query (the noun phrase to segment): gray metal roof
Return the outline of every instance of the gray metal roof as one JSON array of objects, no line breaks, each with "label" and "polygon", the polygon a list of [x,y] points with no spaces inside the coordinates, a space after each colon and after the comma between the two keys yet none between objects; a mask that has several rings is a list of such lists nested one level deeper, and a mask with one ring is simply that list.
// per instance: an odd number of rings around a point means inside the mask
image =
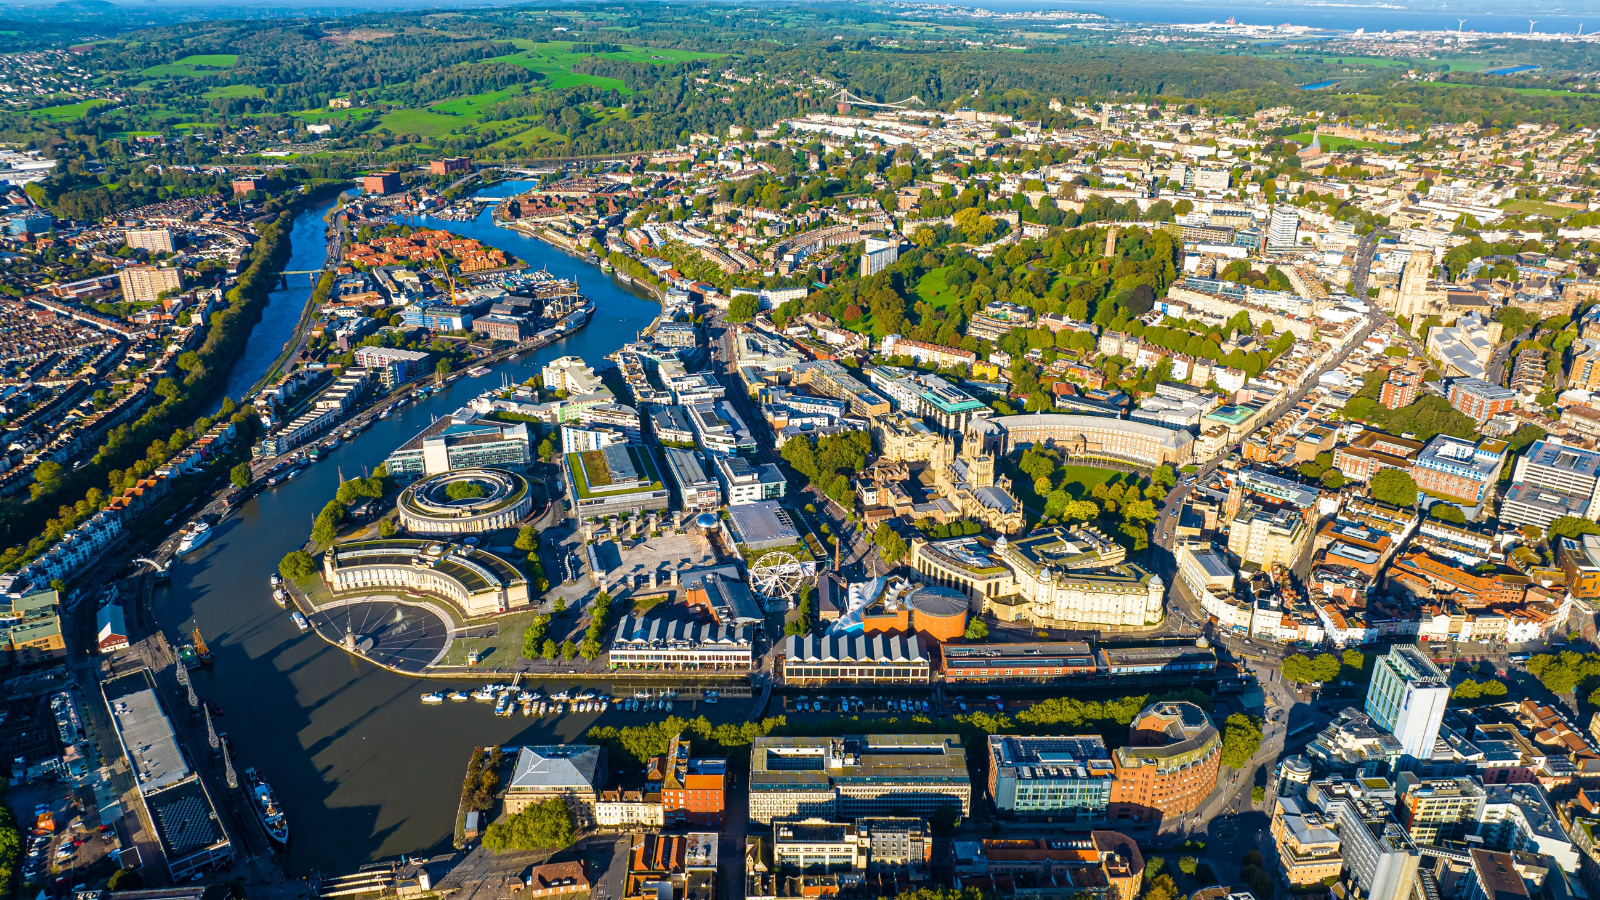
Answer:
[{"label": "gray metal roof", "polygon": [[597,789],[596,778],[603,749],[595,745],[545,745],[541,746],[524,746],[520,750],[515,772],[508,787],[512,789],[593,791]]}]

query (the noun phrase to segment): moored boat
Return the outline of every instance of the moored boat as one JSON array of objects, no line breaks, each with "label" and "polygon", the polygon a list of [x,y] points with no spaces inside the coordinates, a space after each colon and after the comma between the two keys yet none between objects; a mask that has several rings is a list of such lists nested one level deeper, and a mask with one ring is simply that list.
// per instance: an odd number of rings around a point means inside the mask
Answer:
[{"label": "moored boat", "polygon": [[196,520],[183,530],[177,550],[177,554],[181,556],[200,546],[210,539],[212,532],[211,525],[203,520]]},{"label": "moored boat", "polygon": [[429,692],[421,695],[421,702],[428,704],[433,704],[442,703],[446,696],[441,692]]},{"label": "moored boat", "polygon": [[254,768],[247,768],[244,773],[251,800],[260,822],[270,838],[280,844],[286,844],[288,839],[288,827],[287,820],[270,786],[265,782]]}]

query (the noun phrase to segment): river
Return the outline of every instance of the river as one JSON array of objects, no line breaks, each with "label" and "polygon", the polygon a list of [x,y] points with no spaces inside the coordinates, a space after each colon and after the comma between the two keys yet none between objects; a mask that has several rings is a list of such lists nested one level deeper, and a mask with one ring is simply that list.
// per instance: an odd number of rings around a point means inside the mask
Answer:
[{"label": "river", "polygon": [[[341,471],[348,478],[380,464],[390,451],[439,415],[447,414],[498,382],[503,372],[519,382],[533,375],[547,358],[576,354],[595,364],[650,323],[660,306],[635,295],[603,273],[544,244],[493,224],[487,210],[471,223],[436,223],[440,227],[478,239],[561,276],[575,278],[597,307],[591,323],[576,335],[475,378],[466,375],[435,397],[408,406],[341,447],[301,476],[246,503],[219,526],[216,538],[174,566],[171,584],[157,589],[153,602],[158,621],[173,640],[197,623],[215,655],[214,665],[194,673],[198,694],[224,707],[216,726],[237,746],[239,768],[254,766],[272,784],[290,819],[292,837],[284,862],[289,874],[346,873],[375,858],[448,849],[465,761],[473,745],[561,742],[577,738],[596,716],[570,714],[557,721],[494,718],[482,703],[423,707],[419,694],[449,685],[412,679],[375,668],[297,629],[270,597],[268,577],[281,557],[304,542],[316,512],[334,495]],[[292,332],[311,288],[301,284],[275,293],[226,383],[235,397],[265,372]],[[290,271],[319,268],[325,253],[321,207],[306,211],[295,221]],[[505,197],[528,186],[509,182],[486,190]]]}]

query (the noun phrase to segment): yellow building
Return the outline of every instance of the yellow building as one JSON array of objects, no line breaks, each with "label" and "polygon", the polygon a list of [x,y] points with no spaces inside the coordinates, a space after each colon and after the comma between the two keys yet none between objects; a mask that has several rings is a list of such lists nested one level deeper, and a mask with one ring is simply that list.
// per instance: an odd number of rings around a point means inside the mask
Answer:
[{"label": "yellow building", "polygon": [[1293,510],[1269,511],[1246,501],[1228,530],[1228,550],[1243,562],[1256,563],[1265,571],[1276,564],[1292,567],[1305,547],[1311,533],[1303,518]]},{"label": "yellow building", "polygon": [[1299,797],[1286,796],[1278,798],[1270,827],[1278,852],[1278,859],[1291,885],[1308,885],[1322,882],[1331,877],[1336,878],[1342,870],[1341,841],[1336,833],[1310,803]]}]

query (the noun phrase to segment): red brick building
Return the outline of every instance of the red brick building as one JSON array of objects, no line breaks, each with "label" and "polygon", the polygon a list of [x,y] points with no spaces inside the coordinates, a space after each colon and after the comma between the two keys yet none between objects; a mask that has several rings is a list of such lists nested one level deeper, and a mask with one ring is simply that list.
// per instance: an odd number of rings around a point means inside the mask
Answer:
[{"label": "red brick building", "polygon": [[1412,404],[1416,399],[1423,381],[1423,373],[1419,364],[1410,364],[1392,369],[1380,390],[1379,402],[1389,409],[1397,409]]},{"label": "red brick building", "polygon": [[472,160],[467,157],[449,157],[430,161],[430,175],[466,174],[472,172]]},{"label": "red brick building", "polygon": [[1477,378],[1462,378],[1451,384],[1448,399],[1452,406],[1473,419],[1480,425],[1497,414],[1513,411],[1517,394],[1509,389]]},{"label": "red brick building", "polygon": [[680,734],[670,740],[667,755],[651,759],[647,776],[648,790],[660,792],[666,825],[719,826],[723,823],[727,763],[725,758],[690,758],[690,741]]},{"label": "red brick building", "polygon": [[362,175],[360,179],[363,192],[370,194],[386,194],[398,190],[400,186],[400,177],[398,173],[389,172]]},{"label": "red brick building", "polygon": [[1192,811],[1216,788],[1221,752],[1221,735],[1202,708],[1189,702],[1159,702],[1143,709],[1131,724],[1129,745],[1114,751],[1115,778],[1112,783],[1108,814],[1109,819],[1157,822]]}]

